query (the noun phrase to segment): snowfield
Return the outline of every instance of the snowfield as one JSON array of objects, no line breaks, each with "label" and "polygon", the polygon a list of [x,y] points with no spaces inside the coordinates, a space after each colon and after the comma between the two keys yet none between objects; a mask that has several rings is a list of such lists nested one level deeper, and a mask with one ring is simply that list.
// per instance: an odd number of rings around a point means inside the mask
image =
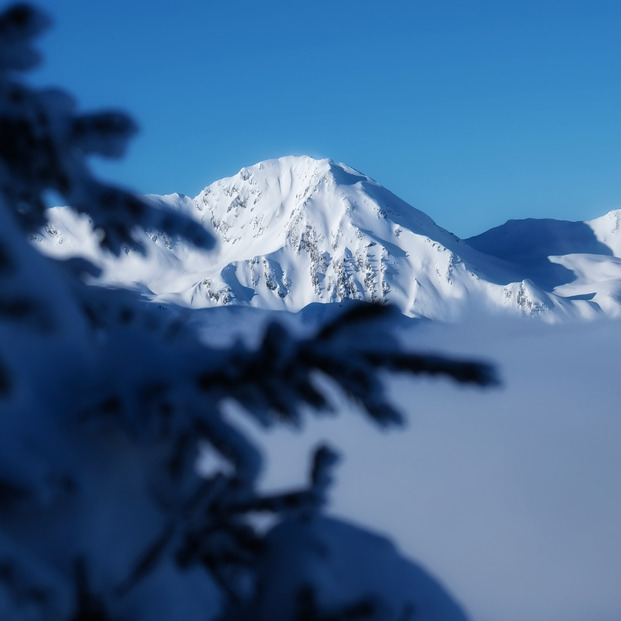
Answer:
[{"label": "snowfield", "polygon": [[[400,326],[401,338],[409,347],[467,357],[473,355],[497,363],[503,387],[484,391],[439,380],[391,380],[395,401],[409,416],[406,428],[387,432],[378,430],[357,415],[353,406],[341,400],[339,416],[308,420],[302,433],[280,428],[267,434],[245,426],[264,445],[267,464],[265,484],[268,489],[287,488],[303,480],[308,466],[302,455],[322,440],[338,448],[343,454],[329,512],[390,536],[406,556],[423,564],[457,599],[473,621],[615,621],[621,618],[621,470],[618,353],[621,349],[621,324],[610,320],[549,326],[537,320],[478,317],[456,324],[411,322],[411,327]],[[237,315],[248,338],[253,339],[251,308]],[[222,325],[214,329],[222,339]]]},{"label": "snowfield", "polygon": [[[343,453],[329,513],[388,535],[403,553],[434,574],[474,621],[618,621],[621,617],[621,425],[618,359],[621,345],[621,216],[618,210],[591,222],[513,221],[468,240],[459,239],[361,173],[333,161],[290,157],[258,164],[209,186],[194,199],[176,194],[152,199],[190,214],[215,232],[220,244],[214,253],[202,253],[156,231],[139,231],[147,257],[129,251],[117,262],[101,252],[88,221],[63,208],[53,208],[50,226],[33,237],[33,244],[56,257],[84,255],[104,270],[100,283],[142,290],[146,299],[176,308],[208,344],[229,344],[234,336],[256,343],[266,322],[274,317],[305,334],[349,299],[395,303],[406,316],[393,329],[406,348],[480,358],[497,364],[503,387],[483,391],[457,386],[447,381],[389,379],[396,404],[409,415],[406,429],[384,432],[374,428],[337,395],[339,416],[308,420],[302,434],[289,429],[259,431],[232,409],[228,414],[261,443],[267,459],[264,486],[271,491],[298,485],[305,480],[310,448],[324,440]],[[308,536],[324,537],[338,531],[338,525]]]}]

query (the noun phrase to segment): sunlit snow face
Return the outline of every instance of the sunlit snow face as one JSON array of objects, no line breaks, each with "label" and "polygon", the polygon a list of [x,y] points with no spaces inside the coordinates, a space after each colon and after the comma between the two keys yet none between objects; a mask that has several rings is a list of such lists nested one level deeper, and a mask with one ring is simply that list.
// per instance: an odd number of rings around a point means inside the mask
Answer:
[{"label": "sunlit snow face", "polygon": [[411,207],[366,176],[343,164],[303,157],[285,157],[242,169],[238,174],[210,185],[194,199],[176,194],[150,199],[191,215],[216,233],[219,245],[208,254],[154,230],[140,234],[149,251],[147,259],[132,252],[117,262],[101,254],[85,219],[76,218],[69,210],[53,209],[51,225],[36,238],[45,250],[57,256],[81,253],[104,268],[105,282],[132,285],[139,282],[153,298],[199,307],[236,304],[275,309],[298,310],[313,302],[338,302],[352,298],[396,304],[407,315],[437,319],[454,319],[477,308],[538,316],[550,322],[569,317],[621,314],[621,273],[618,263],[621,240],[618,211],[588,223],[531,220],[512,222],[464,242],[438,226],[422,212]]}]

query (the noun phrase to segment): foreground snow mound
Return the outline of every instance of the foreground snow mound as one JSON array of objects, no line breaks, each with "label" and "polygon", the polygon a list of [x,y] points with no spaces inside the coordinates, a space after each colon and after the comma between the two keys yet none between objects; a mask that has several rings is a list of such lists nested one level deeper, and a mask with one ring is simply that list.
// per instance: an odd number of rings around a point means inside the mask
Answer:
[{"label": "foreground snow mound", "polygon": [[[343,164],[306,157],[286,157],[257,164],[208,186],[194,199],[178,194],[149,197],[160,207],[185,213],[213,230],[219,242],[217,252],[206,253],[154,230],[139,233],[149,255],[145,257],[128,249],[121,261],[112,261],[101,252],[89,222],[62,208],[54,208],[50,225],[34,239],[54,256],[84,255],[104,269],[104,282],[137,287],[156,300],[174,302],[195,308],[236,304],[262,308],[297,311],[311,303],[338,303],[351,299],[393,303],[409,316],[437,319],[455,319],[467,309],[501,309],[522,315],[539,315],[551,320],[568,317],[592,317],[604,311],[609,314],[621,313],[621,270],[617,251],[621,248],[617,211],[593,223],[567,223],[552,221],[513,222],[465,242],[435,224],[426,214],[412,207],[367,176]],[[605,266],[575,259],[577,253],[594,253]]]},{"label": "foreground snow mound", "polygon": [[322,517],[309,518],[297,517],[288,520],[275,527],[268,536],[261,575],[270,577],[269,583],[260,584],[257,600],[237,617],[235,621],[292,621],[300,619],[367,619],[371,621],[467,621],[467,617],[438,582],[417,565],[400,556],[391,543],[386,539],[339,520]]}]

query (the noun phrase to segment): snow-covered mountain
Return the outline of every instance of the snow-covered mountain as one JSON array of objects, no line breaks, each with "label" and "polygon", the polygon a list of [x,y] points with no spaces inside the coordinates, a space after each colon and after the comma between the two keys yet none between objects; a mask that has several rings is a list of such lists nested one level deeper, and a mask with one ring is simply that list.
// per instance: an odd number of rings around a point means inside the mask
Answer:
[{"label": "snow-covered mountain", "polygon": [[621,210],[614,210],[597,219],[586,222],[575,222],[541,219],[511,220],[478,236],[465,240],[468,244],[482,252],[512,264],[514,272],[522,279],[530,279],[536,286],[551,292],[561,300],[577,302],[589,302],[592,308],[612,316],[621,315]]},{"label": "snow-covered mountain", "polygon": [[285,157],[242,169],[237,175],[213,183],[193,199],[182,195],[150,196],[153,201],[193,215],[214,231],[219,240],[217,251],[202,253],[156,231],[139,231],[147,248],[147,257],[129,251],[121,260],[102,254],[88,221],[63,208],[53,208],[49,226],[35,237],[45,251],[56,256],[84,255],[103,268],[103,282],[139,287],[153,298],[198,307],[238,304],[271,309],[298,310],[314,302],[338,302],[352,298],[395,303],[406,315],[439,319],[453,319],[468,309],[504,309],[522,314],[540,314],[550,319],[569,316],[592,317],[603,311],[611,315],[621,315],[621,211],[612,212],[595,221],[578,223],[538,220],[514,221],[465,241],[436,225],[426,214],[412,207],[368,177],[343,164],[306,157]]}]

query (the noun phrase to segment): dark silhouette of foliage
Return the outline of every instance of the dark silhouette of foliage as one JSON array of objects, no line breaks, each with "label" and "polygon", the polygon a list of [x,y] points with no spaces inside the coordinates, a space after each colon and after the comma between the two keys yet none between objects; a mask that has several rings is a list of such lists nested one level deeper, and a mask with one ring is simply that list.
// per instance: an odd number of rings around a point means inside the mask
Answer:
[{"label": "dark silhouette of foliage", "polygon": [[[72,97],[60,90],[35,90],[21,81],[21,73],[39,60],[31,43],[50,22],[43,11],[21,3],[0,14],[0,284],[3,292],[0,308],[0,594],[10,619],[94,621],[143,617],[139,592],[155,593],[157,572],[170,571],[170,598],[177,595],[184,575],[192,568],[206,569],[204,581],[218,585],[224,604],[252,599],[264,534],[254,517],[265,512],[280,520],[291,514],[314,516],[324,504],[337,455],[326,446],[316,449],[307,486],[281,494],[261,494],[257,490],[261,459],[257,446],[227,418],[221,404],[232,399],[260,424],[301,423],[302,405],[318,411],[332,406],[314,379],[318,373],[328,377],[380,426],[398,423],[403,419],[390,403],[378,371],[437,374],[484,386],[495,382],[492,368],[476,362],[462,362],[403,351],[390,334],[390,308],[365,304],[354,305],[318,330],[312,338],[299,338],[275,321],[268,326],[258,348],[238,344],[228,349],[211,348],[174,322],[175,315],[147,305],[133,292],[105,289],[87,283],[85,276],[98,270],[83,259],[58,261],[42,256],[28,243],[27,236],[46,224],[46,194],[53,190],[74,210],[88,214],[104,248],[117,255],[125,249],[143,250],[132,234],[137,227],[160,230],[206,248],[213,246],[213,236],[194,220],[94,178],[87,165],[88,156],[119,157],[136,125],[123,112],[79,113]],[[337,615],[322,615],[309,591],[300,619],[355,619],[368,617],[373,604],[362,600]],[[209,476],[198,474],[195,461],[202,443],[228,466]],[[372,325],[373,338],[356,339],[356,330]]]}]

